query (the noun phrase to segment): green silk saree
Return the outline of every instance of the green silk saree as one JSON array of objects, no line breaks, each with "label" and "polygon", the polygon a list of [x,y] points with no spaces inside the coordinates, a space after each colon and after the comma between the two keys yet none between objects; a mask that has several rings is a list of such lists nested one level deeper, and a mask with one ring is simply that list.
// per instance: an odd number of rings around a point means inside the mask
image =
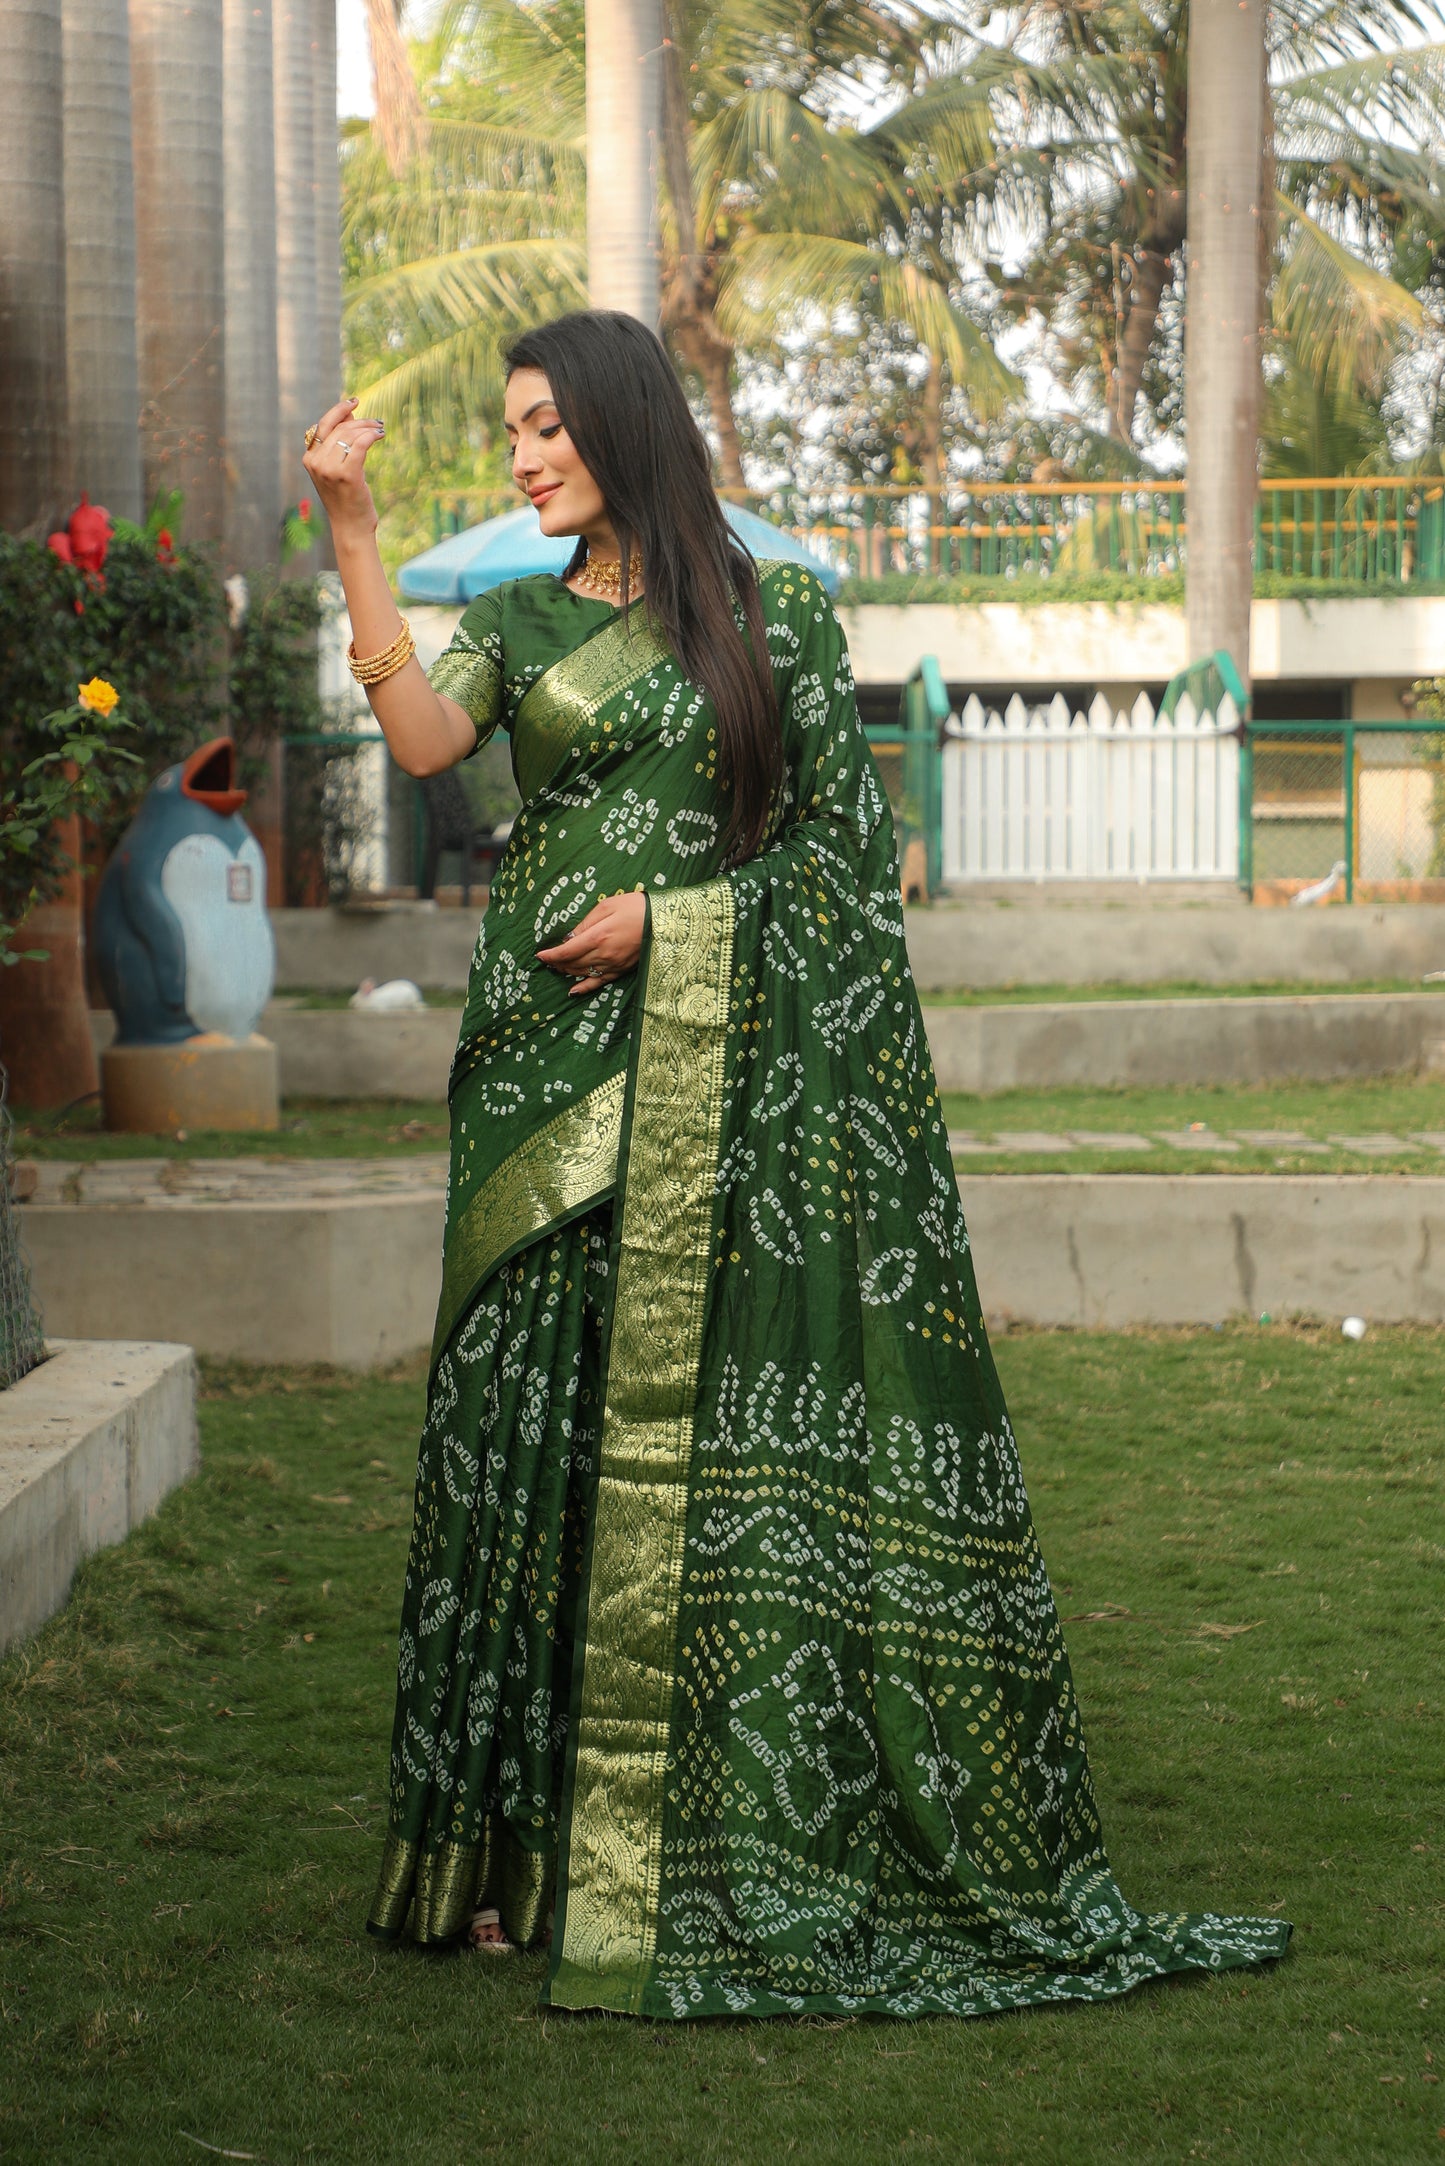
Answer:
[{"label": "green silk saree", "polygon": [[[972,2013],[1118,1993],[1164,1972],[1248,1965],[1283,1953],[1290,1927],[1274,1919],[1142,1914],[1128,1904],[1109,1872],[1069,1667],[981,1317],[969,1246],[905,947],[891,814],[859,723],[843,635],[820,582],[793,564],[760,567],[791,782],[765,849],[742,869],[720,871],[711,709],[646,630],[548,580],[522,580],[474,603],[432,681],[467,706],[482,736],[506,720],[523,804],[480,933],[452,1080],[452,1151],[444,1271],[404,1605],[388,1841],[372,1927],[435,1942],[463,1931],[475,1901],[497,1902],[512,1939],[541,1939],[556,1886],[547,2001],[661,2017],[799,2012]],[[648,893],[649,926],[636,975],[580,1001],[534,958],[599,896],[628,887]]]}]

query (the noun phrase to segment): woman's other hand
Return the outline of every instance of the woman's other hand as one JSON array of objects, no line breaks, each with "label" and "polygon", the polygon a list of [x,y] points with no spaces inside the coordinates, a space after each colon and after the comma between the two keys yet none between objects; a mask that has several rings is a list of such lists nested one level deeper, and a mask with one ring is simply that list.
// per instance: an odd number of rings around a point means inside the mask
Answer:
[{"label": "woman's other hand", "polygon": [[334,536],[338,542],[375,534],[379,518],[364,471],[368,453],[386,434],[383,422],[356,417],[356,399],[349,398],[337,402],[317,423],[317,436],[302,461],[324,506]]},{"label": "woman's other hand", "polygon": [[599,900],[562,943],[537,951],[538,959],[548,967],[577,980],[571,987],[571,995],[588,994],[634,968],[639,960],[647,911],[646,895],[639,893],[624,893]]}]

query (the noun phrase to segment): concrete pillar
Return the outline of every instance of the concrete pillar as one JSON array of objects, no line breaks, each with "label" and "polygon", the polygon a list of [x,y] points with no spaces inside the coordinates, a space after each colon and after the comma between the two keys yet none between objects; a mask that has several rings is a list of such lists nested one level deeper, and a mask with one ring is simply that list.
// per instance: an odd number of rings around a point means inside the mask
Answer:
[{"label": "concrete pillar", "polygon": [[225,348],[222,65],[222,0],[130,0],[143,483],[147,498],[176,487],[184,493],[182,532],[189,542],[221,542],[225,523]]},{"label": "concrete pillar", "polygon": [[0,440],[0,528],[43,535],[61,521],[71,507],[66,394],[63,146],[61,0],[10,0],[5,10],[3,60],[0,64]]},{"label": "concrete pillar", "polygon": [[317,274],[317,194],[314,98],[316,0],[273,0],[273,59],[277,265],[277,321],[280,441],[278,479],[280,507],[293,504],[311,489],[301,463],[306,429],[324,409],[321,384]]},{"label": "concrete pillar", "polygon": [[1186,593],[1189,661],[1205,660],[1218,648],[1228,651],[1248,687],[1260,370],[1259,329],[1262,306],[1262,235],[1264,228],[1265,0],[1192,0],[1189,34],[1188,184],[1185,374],[1188,477]]},{"label": "concrete pillar", "polygon": [[63,0],[66,333],[71,461],[74,484],[116,517],[137,521],[143,517],[136,312],[136,247],[128,0]]},{"label": "concrete pillar", "polygon": [[227,500],[224,556],[227,570],[252,571],[277,561],[281,507],[278,489],[279,441],[279,383],[277,347],[276,190],[273,112],[273,53],[271,0],[223,0],[226,308],[225,321]]},{"label": "concrete pillar", "polygon": [[[345,387],[342,341],[342,287],[340,221],[340,175],[338,149],[336,21],[335,0],[315,0],[313,110],[315,173],[318,397],[322,411],[341,395]],[[317,560],[322,567],[335,564],[328,532],[323,531]]]},{"label": "concrete pillar", "polygon": [[660,0],[585,0],[588,282],[591,306],[629,312],[655,330],[659,321],[658,180],[662,102],[662,26]]}]

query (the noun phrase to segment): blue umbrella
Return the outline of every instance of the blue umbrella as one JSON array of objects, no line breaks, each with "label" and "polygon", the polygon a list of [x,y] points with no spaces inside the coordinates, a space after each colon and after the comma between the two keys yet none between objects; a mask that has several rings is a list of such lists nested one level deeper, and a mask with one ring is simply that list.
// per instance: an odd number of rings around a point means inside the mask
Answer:
[{"label": "blue umbrella", "polygon": [[[480,593],[515,578],[543,572],[562,573],[575,547],[575,537],[550,538],[542,533],[536,511],[529,505],[482,522],[405,562],[398,575],[402,594],[414,601],[453,606],[466,604]],[[837,592],[841,574],[812,550],[755,513],[728,504],[723,507],[729,525],[756,557],[788,560],[808,565],[832,594]]]}]

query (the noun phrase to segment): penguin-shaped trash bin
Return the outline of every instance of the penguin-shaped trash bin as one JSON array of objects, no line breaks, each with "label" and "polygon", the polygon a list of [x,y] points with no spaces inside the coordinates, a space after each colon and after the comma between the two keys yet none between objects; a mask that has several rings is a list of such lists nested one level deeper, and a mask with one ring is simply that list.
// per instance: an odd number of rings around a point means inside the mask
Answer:
[{"label": "penguin-shaped trash bin", "polygon": [[267,913],[265,857],[239,812],[248,794],[235,786],[235,744],[223,736],[158,775],[106,867],[97,898],[92,938],[100,980],[117,1022],[116,1040],[101,1057],[105,1117],[108,1128],[150,1133],[275,1128],[279,1117],[275,1047],[256,1032],[274,983],[275,945]]}]

